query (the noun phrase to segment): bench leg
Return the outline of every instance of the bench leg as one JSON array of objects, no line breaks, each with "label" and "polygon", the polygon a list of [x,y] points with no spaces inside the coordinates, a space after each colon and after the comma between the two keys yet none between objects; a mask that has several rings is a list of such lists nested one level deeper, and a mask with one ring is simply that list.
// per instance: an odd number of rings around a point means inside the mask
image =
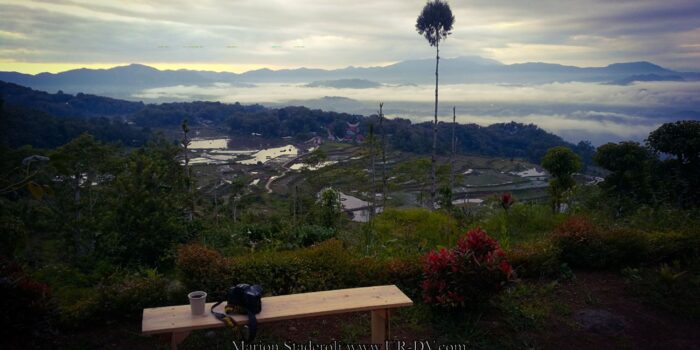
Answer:
[{"label": "bench leg", "polygon": [[170,346],[171,350],[177,350],[179,344],[181,344],[187,337],[190,333],[189,331],[184,331],[186,332],[175,332],[171,333],[169,338]]},{"label": "bench leg", "polygon": [[372,343],[384,345],[385,341],[389,340],[390,334],[390,314],[389,309],[381,309],[377,310],[371,310],[371,339]]}]

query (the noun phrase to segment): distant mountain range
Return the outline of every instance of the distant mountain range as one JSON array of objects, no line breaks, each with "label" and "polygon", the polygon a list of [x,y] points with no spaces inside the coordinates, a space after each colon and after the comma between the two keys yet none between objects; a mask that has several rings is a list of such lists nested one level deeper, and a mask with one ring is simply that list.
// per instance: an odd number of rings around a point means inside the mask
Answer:
[{"label": "distant mountain range", "polygon": [[338,80],[333,80],[315,81],[305,85],[307,87],[327,87],[341,89],[359,89],[374,88],[382,86],[383,84],[372,81],[364,79],[336,79]]},{"label": "distant mountain range", "polygon": [[[317,86],[341,88],[364,88],[378,86],[382,84],[426,84],[434,82],[435,59],[421,59],[404,61],[381,67],[352,67],[330,70],[305,68],[276,70],[260,69],[238,74],[234,73],[187,70],[160,70],[140,64],[134,64],[106,69],[79,69],[58,73],[42,73],[34,75],[12,72],[0,72],[0,80],[47,91],[79,92],[105,94],[113,96],[128,96],[143,89],[179,85],[207,85],[223,83],[244,87],[259,83],[301,83]],[[700,80],[700,73],[674,71],[648,62],[615,63],[604,67],[578,67],[547,63],[504,64],[494,60],[471,56],[440,59],[440,81],[444,84],[473,83],[536,84],[558,82],[596,82],[614,84],[628,84],[635,81],[670,81]]]}]

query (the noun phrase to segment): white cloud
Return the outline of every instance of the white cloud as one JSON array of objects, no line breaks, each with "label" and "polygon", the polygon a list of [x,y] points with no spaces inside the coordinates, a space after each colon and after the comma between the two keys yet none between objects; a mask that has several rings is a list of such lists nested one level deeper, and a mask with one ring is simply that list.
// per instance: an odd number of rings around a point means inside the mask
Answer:
[{"label": "white cloud", "polygon": [[[589,139],[597,143],[614,140],[641,139],[667,119],[669,111],[691,108],[700,104],[700,82],[646,82],[625,86],[575,82],[522,86],[482,84],[463,84],[445,85],[440,88],[440,115],[442,119],[451,114],[451,106],[457,106],[458,121],[464,123],[476,123],[482,125],[512,121],[535,124],[547,130],[561,135],[571,141]],[[335,108],[324,105],[324,109],[335,109],[342,112],[369,114],[374,112],[379,101],[385,102],[385,110],[388,117],[402,117],[417,121],[428,121],[433,119],[433,85],[404,86],[386,86],[368,89],[341,89],[304,87],[300,84],[267,84],[249,87],[237,87],[226,84],[205,87],[193,86],[179,86],[149,89],[133,97],[137,99],[180,100],[202,99],[225,102],[258,103],[278,105],[286,105],[291,101],[295,103],[320,99],[326,96],[342,96],[359,101],[356,106]]]},{"label": "white cloud", "polygon": [[[0,38],[8,49],[24,49],[26,53],[0,57],[7,60],[42,62],[171,62],[262,64],[292,67],[343,67],[349,65],[365,65],[431,56],[433,51],[414,30],[415,20],[425,0],[397,0],[391,1],[357,0],[351,2],[307,0],[211,0],[189,1],[179,0],[129,1],[82,0],[1,0]],[[540,61],[582,65],[597,65],[620,61],[649,60],[674,67],[700,69],[698,59],[700,3],[695,0],[582,1],[576,2],[547,0],[529,1],[510,1],[488,0],[454,1],[449,2],[456,16],[455,31],[442,48],[445,56],[482,55],[510,62]],[[23,37],[27,40],[7,40],[8,36]],[[171,50],[157,50],[162,45],[169,45]],[[197,51],[186,46],[202,46]]]}]

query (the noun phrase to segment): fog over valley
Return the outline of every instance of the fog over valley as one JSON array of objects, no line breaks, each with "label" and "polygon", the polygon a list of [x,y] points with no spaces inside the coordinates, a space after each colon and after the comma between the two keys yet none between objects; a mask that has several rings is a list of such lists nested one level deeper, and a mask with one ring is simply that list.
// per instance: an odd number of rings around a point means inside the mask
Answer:
[{"label": "fog over valley", "polygon": [[[451,121],[453,105],[457,107],[457,122],[484,125],[512,121],[535,124],[572,142],[588,139],[595,144],[628,139],[642,140],[652,130],[668,120],[700,118],[700,82],[637,82],[627,85],[575,82],[525,85],[521,84],[452,84],[441,86],[439,116],[444,121]],[[225,83],[207,85],[180,85],[147,89],[134,93],[129,99],[158,102],[202,100],[249,104],[258,103],[272,107],[299,105],[327,110],[368,115],[376,113],[380,100],[385,103],[384,112],[389,117],[400,117],[422,122],[432,119],[434,85],[382,84],[378,87],[360,88],[311,87],[301,83],[260,83],[243,87]]]}]

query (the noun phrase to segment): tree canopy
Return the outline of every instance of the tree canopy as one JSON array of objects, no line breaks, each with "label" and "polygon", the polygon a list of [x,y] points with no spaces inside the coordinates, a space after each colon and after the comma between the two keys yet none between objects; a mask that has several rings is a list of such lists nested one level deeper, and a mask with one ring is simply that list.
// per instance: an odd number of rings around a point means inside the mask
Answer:
[{"label": "tree canopy", "polygon": [[541,165],[551,174],[553,178],[550,182],[550,193],[554,211],[559,211],[566,191],[570,190],[575,184],[572,174],[582,169],[583,165],[579,156],[574,153],[570,148],[559,146],[548,150],[543,159]]},{"label": "tree canopy", "polygon": [[426,4],[418,18],[415,26],[418,33],[424,36],[431,46],[436,46],[450,34],[454,24],[455,18],[447,2],[439,0],[434,0]]}]

